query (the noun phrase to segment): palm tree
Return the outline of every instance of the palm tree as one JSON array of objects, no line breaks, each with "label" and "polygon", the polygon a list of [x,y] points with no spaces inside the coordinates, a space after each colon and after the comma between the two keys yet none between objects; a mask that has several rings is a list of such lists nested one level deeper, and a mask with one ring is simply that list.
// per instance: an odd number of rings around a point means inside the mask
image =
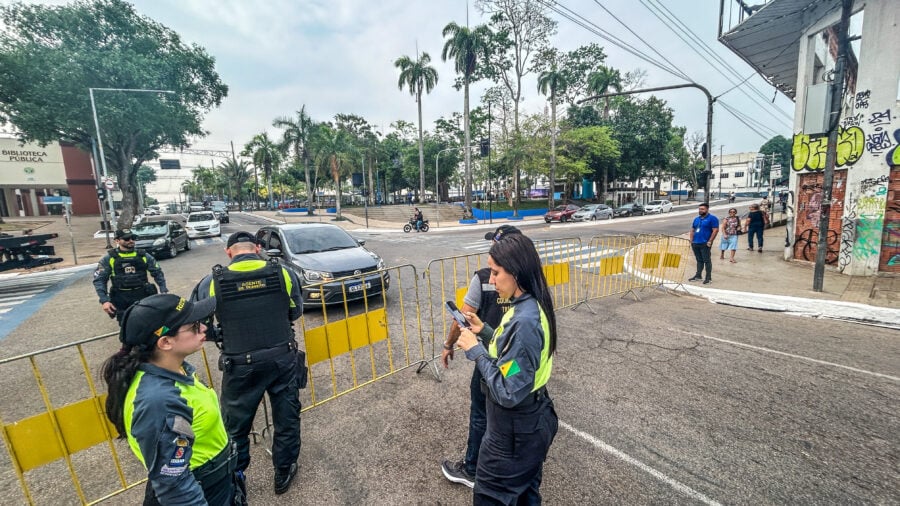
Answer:
[{"label": "palm tree", "polygon": [[272,171],[278,168],[281,161],[281,152],[276,144],[268,137],[266,132],[256,135],[246,144],[242,155],[251,157],[254,165],[263,169],[266,181],[266,185],[269,209],[274,209],[271,187],[271,179]]},{"label": "palm tree", "polygon": [[313,188],[311,184],[309,167],[310,155],[309,144],[314,123],[305,111],[305,106],[304,104],[298,112],[295,120],[288,117],[281,117],[274,120],[273,126],[279,128],[284,128],[282,143],[283,147],[293,147],[295,159],[303,161],[305,172],[305,180],[307,191],[307,214],[312,216],[313,212],[312,204],[313,200]]},{"label": "palm tree", "polygon": [[464,148],[465,158],[465,204],[468,210],[472,208],[472,178],[470,144],[469,111],[469,84],[476,70],[478,59],[486,57],[491,36],[490,29],[484,25],[480,25],[473,30],[458,25],[454,22],[450,22],[444,29],[442,33],[446,40],[441,54],[442,60],[453,59],[455,71],[462,75],[464,92],[464,130],[465,144]]},{"label": "palm tree", "polygon": [[229,189],[232,183],[237,190],[237,196],[239,209],[243,210],[243,193],[242,189],[244,184],[249,178],[249,164],[244,161],[238,161],[234,159],[229,159],[222,163],[217,167],[222,175],[224,180],[229,182]]},{"label": "palm tree", "polygon": [[[591,74],[588,78],[588,91],[597,95],[609,93],[610,88],[616,92],[621,92],[623,82],[620,74],[618,70],[609,68],[602,65],[597,71]],[[604,121],[609,121],[609,97],[605,97],[605,102],[603,116]]]},{"label": "palm tree", "polygon": [[420,203],[424,203],[425,179],[422,115],[422,104],[421,100],[423,91],[430,93],[436,85],[438,80],[438,75],[435,69],[427,64],[431,63],[429,54],[424,52],[414,61],[405,55],[395,60],[394,65],[401,70],[398,82],[398,87],[401,91],[405,85],[409,90],[411,95],[415,96],[418,107],[419,136],[418,141],[420,178],[419,176],[420,196]]},{"label": "palm tree", "polygon": [[551,111],[551,166],[549,176],[549,181],[548,204],[550,210],[554,208],[555,177],[556,171],[556,150],[557,130],[556,111],[557,97],[559,93],[563,92],[567,84],[564,74],[557,69],[555,63],[550,70],[541,72],[538,77],[538,91],[546,96],[549,92],[549,99]]},{"label": "palm tree", "polygon": [[345,176],[345,163],[353,159],[352,148],[352,140],[345,130],[333,128],[328,125],[323,125],[317,129],[315,142],[317,146],[319,162],[327,172],[329,172],[335,184],[336,194],[336,219],[342,219],[341,210],[342,189],[341,183]]}]

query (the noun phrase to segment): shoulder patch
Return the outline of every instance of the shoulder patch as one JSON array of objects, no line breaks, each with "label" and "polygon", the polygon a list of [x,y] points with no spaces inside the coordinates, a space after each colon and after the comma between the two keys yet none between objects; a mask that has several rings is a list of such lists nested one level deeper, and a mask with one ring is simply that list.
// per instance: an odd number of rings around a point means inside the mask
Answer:
[{"label": "shoulder patch", "polygon": [[522,371],[521,370],[516,360],[512,360],[499,366],[499,369],[504,378],[508,378],[517,374]]}]

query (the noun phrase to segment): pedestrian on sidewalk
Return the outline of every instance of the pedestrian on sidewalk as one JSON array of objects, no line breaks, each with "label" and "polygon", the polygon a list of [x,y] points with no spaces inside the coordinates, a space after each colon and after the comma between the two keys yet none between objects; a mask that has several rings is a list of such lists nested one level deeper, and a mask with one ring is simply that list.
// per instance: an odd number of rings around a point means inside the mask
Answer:
[{"label": "pedestrian on sidewalk", "polygon": [[[116,248],[111,249],[101,258],[93,276],[93,284],[103,311],[111,318],[115,317],[121,326],[123,313],[132,305],[148,296],[167,292],[166,280],[163,272],[155,258],[145,251],[135,249],[135,237],[130,229],[120,229],[115,232]],[[156,285],[149,283],[148,273],[153,277]],[[111,280],[111,288],[107,289],[107,285]]]},{"label": "pedestrian on sidewalk", "polygon": [[721,255],[719,259],[724,260],[726,251],[730,251],[730,263],[737,263],[735,258],[738,242],[738,235],[741,229],[741,225],[740,220],[737,215],[737,209],[731,208],[728,212],[728,216],[722,220],[721,230],[722,236],[720,242]]},{"label": "pedestrian on sidewalk", "polygon": [[[697,264],[695,275],[688,281],[697,281],[703,279],[703,285],[711,283],[712,262],[711,259],[711,247],[719,229],[719,221],[714,215],[708,214],[709,207],[708,203],[701,203],[698,208],[698,216],[694,218],[690,232],[690,236],[691,246],[694,253]],[[703,278],[703,272],[705,266],[706,272],[706,276]]]},{"label": "pedestrian on sidewalk", "polygon": [[[482,375],[478,367],[474,367],[470,385],[470,402],[469,429],[465,457],[460,461],[443,460],[442,465],[442,472],[449,481],[466,485],[470,488],[474,488],[480,446],[486,430],[486,398],[481,389]],[[474,313],[484,322],[493,328],[497,328],[504,313],[510,308],[511,300],[501,296],[494,285],[490,282],[491,272],[488,266],[475,272],[471,280],[461,308],[463,313]],[[461,330],[456,321],[452,320],[448,336],[444,343],[441,359],[444,367],[448,368],[454,354],[454,346],[457,342]],[[518,228],[508,225],[502,225],[495,230],[486,234],[485,239],[494,243],[513,234],[522,234]],[[481,342],[485,347],[491,343],[489,339]]]},{"label": "pedestrian on sidewalk", "polygon": [[[465,314],[470,326],[461,330],[458,344],[483,375],[482,388],[486,396],[487,429],[481,445],[474,488],[473,505],[541,504],[540,490],[544,460],[558,430],[558,418],[546,387],[552,371],[553,357],[557,341],[557,329],[551,294],[534,243],[522,234],[512,234],[492,244],[488,258],[492,281],[501,297],[511,300],[511,306],[496,329],[483,323],[473,311]],[[476,334],[484,340],[491,339],[487,348],[477,340]]]},{"label": "pedestrian on sidewalk", "polygon": [[759,204],[751,204],[749,212],[745,221],[745,226],[748,236],[748,251],[754,251],[754,236],[757,238],[758,252],[762,254],[763,248],[763,233],[765,228],[768,223],[768,215],[761,210]]}]

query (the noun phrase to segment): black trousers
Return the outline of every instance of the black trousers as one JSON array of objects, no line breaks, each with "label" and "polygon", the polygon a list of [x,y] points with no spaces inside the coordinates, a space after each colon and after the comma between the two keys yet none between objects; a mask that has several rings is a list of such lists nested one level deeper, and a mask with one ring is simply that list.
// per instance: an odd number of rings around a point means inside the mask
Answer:
[{"label": "black trousers", "polygon": [[130,306],[146,297],[147,295],[145,289],[134,289],[136,290],[122,291],[118,291],[114,290],[109,293],[110,301],[116,308],[116,318],[120,326],[125,312]]},{"label": "black trousers", "polygon": [[558,420],[552,401],[545,395],[538,400],[512,409],[503,408],[491,401],[487,400],[487,428],[479,454],[474,491],[473,505],[541,505],[540,487],[542,479],[542,468],[550,446],[558,430]]},{"label": "black trousers", "polygon": [[697,264],[696,277],[701,277],[704,267],[706,268],[706,279],[711,279],[712,266],[711,251],[711,247],[705,243],[692,243],[691,245]]},{"label": "black trousers", "polygon": [[271,358],[246,364],[236,361],[229,370],[223,372],[222,393],[220,399],[225,427],[230,437],[237,444],[238,458],[236,467],[239,472],[245,470],[250,465],[249,438],[253,421],[264,394],[268,393],[271,406],[274,427],[272,449],[273,466],[277,469],[287,469],[298,460],[301,443],[300,408],[296,353],[285,349],[284,353],[270,354]]}]

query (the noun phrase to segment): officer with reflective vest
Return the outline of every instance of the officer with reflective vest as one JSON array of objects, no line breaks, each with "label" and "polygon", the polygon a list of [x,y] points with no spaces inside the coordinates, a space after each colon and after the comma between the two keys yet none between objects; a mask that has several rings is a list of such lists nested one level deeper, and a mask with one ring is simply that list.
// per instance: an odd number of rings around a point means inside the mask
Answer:
[{"label": "officer with reflective vest", "polygon": [[124,314],[119,336],[123,348],[104,362],[101,373],[108,387],[106,406],[107,417],[147,470],[148,480],[144,500],[145,505],[205,504],[214,505],[245,505],[244,492],[235,476],[236,453],[224,427],[215,390],[203,384],[186,358],[203,347],[207,328],[203,322],[215,309],[215,299],[192,303],[172,293],[149,296],[133,305]]},{"label": "officer with reflective vest", "polygon": [[212,274],[201,280],[194,292],[195,299],[215,298],[217,302],[216,316],[221,334],[216,338],[221,349],[219,368],[223,373],[221,400],[225,425],[238,450],[237,468],[242,474],[250,464],[249,439],[253,420],[264,394],[268,393],[273,415],[274,433],[272,448],[275,494],[281,494],[287,491],[296,473],[300,447],[300,410],[299,389],[306,384],[305,354],[298,351],[292,323],[302,315],[302,299],[299,281],[293,272],[281,266],[275,259],[265,260],[259,255],[260,248],[253,233],[237,232],[228,237],[226,253],[232,261],[227,267],[215,266]]},{"label": "officer with reflective vest", "polygon": [[[486,429],[486,399],[481,390],[482,374],[475,366],[470,383],[470,402],[469,429],[465,457],[460,461],[443,460],[442,465],[442,472],[449,481],[473,488],[474,484],[480,446]],[[463,312],[474,312],[484,322],[491,327],[497,327],[503,316],[510,306],[510,300],[500,296],[495,286],[490,283],[490,269],[486,267],[475,272],[471,280],[461,308]],[[453,319],[448,336],[443,345],[442,362],[445,368],[449,368],[449,360],[453,359],[455,345],[460,333],[460,326]],[[486,234],[485,239],[495,242],[510,234],[522,234],[518,228],[508,225],[502,225],[495,230]]]},{"label": "officer with reflective vest", "polygon": [[[120,324],[123,313],[134,303],[150,295],[168,292],[164,274],[155,258],[145,251],[135,249],[135,237],[130,229],[119,229],[115,233],[116,248],[110,249],[101,259],[94,273],[93,284],[103,310],[111,318],[116,317]],[[148,271],[158,286],[148,283]],[[112,286],[107,292],[107,284],[110,280]]]},{"label": "officer with reflective vest", "polygon": [[[558,418],[546,387],[551,374],[556,343],[556,324],[552,298],[541,265],[540,258],[531,240],[520,234],[512,234],[493,243],[489,253],[488,265],[491,270],[491,281],[501,296],[510,298],[512,305],[495,329],[485,324],[473,312],[465,313],[471,327],[461,330],[458,344],[483,375],[482,386],[487,399],[487,428],[479,453],[473,499],[473,504],[540,504],[543,463],[558,429]],[[484,340],[491,339],[488,348],[478,342],[475,333]]]}]

